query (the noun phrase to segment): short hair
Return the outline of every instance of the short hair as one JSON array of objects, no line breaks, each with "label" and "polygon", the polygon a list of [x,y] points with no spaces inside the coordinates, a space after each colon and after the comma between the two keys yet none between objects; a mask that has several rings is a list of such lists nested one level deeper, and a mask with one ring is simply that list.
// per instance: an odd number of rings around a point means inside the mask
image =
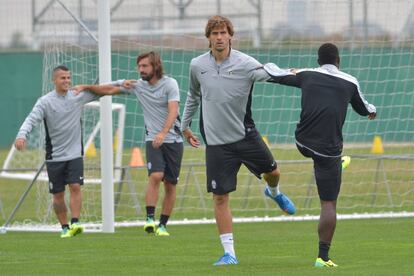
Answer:
[{"label": "short hair", "polygon": [[339,51],[336,45],[335,45],[331,43],[326,43],[322,45],[321,45],[319,49],[318,50],[318,61],[320,65],[329,64],[337,64],[339,61]]},{"label": "short hair", "polygon": [[221,27],[226,27],[229,34],[232,36],[234,35],[234,30],[232,22],[227,18],[219,15],[215,15],[215,16],[210,17],[206,25],[205,30],[205,35],[208,39],[213,29]]},{"label": "short hair", "polygon": [[63,65],[58,65],[60,66],[56,66],[52,71],[53,74],[58,71],[60,70],[65,71],[70,71],[67,67]]},{"label": "short hair", "polygon": [[163,68],[160,56],[159,54],[153,51],[149,51],[151,52],[144,53],[138,56],[137,59],[137,66],[142,59],[147,58],[149,59],[151,65],[152,65],[154,72],[154,73],[158,79],[161,79],[163,76]]}]

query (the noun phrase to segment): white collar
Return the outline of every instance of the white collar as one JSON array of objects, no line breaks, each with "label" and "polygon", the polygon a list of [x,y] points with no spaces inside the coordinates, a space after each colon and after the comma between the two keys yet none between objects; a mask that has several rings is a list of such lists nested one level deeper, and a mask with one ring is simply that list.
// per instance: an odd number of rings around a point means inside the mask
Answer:
[{"label": "white collar", "polygon": [[334,72],[338,72],[339,71],[338,67],[332,64],[325,64],[320,67],[323,68],[327,70],[328,71]]}]

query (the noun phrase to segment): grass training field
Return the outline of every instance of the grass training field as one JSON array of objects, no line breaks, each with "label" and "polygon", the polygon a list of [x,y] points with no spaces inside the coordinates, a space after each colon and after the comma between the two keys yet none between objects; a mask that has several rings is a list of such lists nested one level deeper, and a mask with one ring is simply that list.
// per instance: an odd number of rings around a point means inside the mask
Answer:
[{"label": "grass training field", "polygon": [[412,275],[414,268],[414,240],[412,232],[414,228],[414,220],[410,218],[398,219],[346,220],[339,221],[330,256],[340,266],[329,271],[312,267],[317,253],[317,222],[290,222],[248,223],[234,225],[235,245],[240,264],[235,266],[223,267],[215,267],[211,264],[223,253],[214,225],[169,226],[171,237],[162,237],[148,236],[141,228],[118,228],[115,234],[85,234],[69,239],[60,239],[57,233],[38,233],[12,232],[0,236],[0,275],[322,275]]},{"label": "grass training field", "polygon": [[[313,268],[317,252],[317,221],[242,223],[234,225],[235,245],[240,265],[228,267],[213,267],[212,263],[223,253],[215,225],[169,225],[170,237],[148,236],[141,227],[117,228],[115,234],[87,233],[63,241],[57,232],[36,233],[30,232],[9,232],[0,235],[0,275],[210,275],[317,275],[331,273],[342,275],[412,275],[414,271],[414,234],[414,218],[392,218],[394,219],[339,220],[331,251],[331,257],[340,267],[329,271]],[[388,205],[389,198],[383,193],[384,183],[372,184],[377,172],[379,163],[375,160],[355,159],[344,176],[344,184],[338,207],[338,213],[350,213],[354,210],[381,211],[413,211],[413,182],[412,161],[384,160],[384,170],[393,195],[393,208]],[[310,197],[306,197],[311,167],[310,163],[296,164],[282,164],[285,175],[283,186],[293,198],[298,208],[298,215],[318,214],[319,206],[313,189]],[[281,215],[279,209],[262,200],[262,182],[251,186],[246,172],[243,168],[239,179],[240,189],[235,193],[232,205],[236,216]],[[206,218],[213,218],[211,198],[204,190],[204,169],[200,168],[196,175],[200,183],[206,205],[204,211],[200,207],[200,197],[196,196],[193,186],[189,187],[181,210],[180,206],[182,190],[179,189],[174,219],[188,217],[201,212]],[[29,181],[0,179],[0,198],[5,216],[9,215]],[[16,215],[16,220],[22,221],[32,218],[39,203],[39,191],[33,190]],[[139,202],[143,202],[146,175],[144,171],[131,171],[132,180],[138,191]],[[122,195],[122,205],[118,206],[117,215],[137,220],[137,216],[127,199],[129,195]],[[294,149],[284,151],[276,149],[275,156],[283,156],[285,160],[293,160],[301,158]],[[368,149],[355,149],[345,152],[352,155],[365,154]],[[404,149],[394,149],[395,154],[405,153],[412,154],[412,147]],[[100,211],[100,198],[98,192],[94,201]],[[248,202],[244,199],[247,189],[251,189]],[[0,160],[4,160],[7,151],[0,152]],[[49,193],[45,190],[40,193],[47,198]],[[303,184],[289,184],[290,180]],[[353,204],[356,209],[345,209]],[[0,216],[0,224],[4,223],[4,218]],[[378,196],[371,196],[374,189]],[[50,217],[55,222],[53,212]],[[372,207],[366,202],[373,202]],[[144,216],[140,213],[138,220]]]}]

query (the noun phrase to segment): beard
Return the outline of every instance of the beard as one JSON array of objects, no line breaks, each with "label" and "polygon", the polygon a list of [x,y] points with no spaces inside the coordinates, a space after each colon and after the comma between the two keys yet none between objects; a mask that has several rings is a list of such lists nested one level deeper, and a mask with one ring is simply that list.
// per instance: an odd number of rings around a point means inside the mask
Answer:
[{"label": "beard", "polygon": [[149,74],[145,75],[141,74],[141,79],[145,81],[148,81],[152,79],[154,75],[152,72],[151,74]]},{"label": "beard", "polygon": [[216,44],[214,48],[217,52],[222,52],[226,50],[228,48],[229,44],[221,43],[223,44],[218,44],[218,45]]}]

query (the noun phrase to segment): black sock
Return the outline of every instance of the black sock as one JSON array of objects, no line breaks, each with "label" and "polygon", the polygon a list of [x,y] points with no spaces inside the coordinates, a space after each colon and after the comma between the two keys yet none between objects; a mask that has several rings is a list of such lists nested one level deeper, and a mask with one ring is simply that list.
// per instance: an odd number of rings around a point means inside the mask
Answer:
[{"label": "black sock", "polygon": [[329,255],[330,243],[320,241],[319,244],[319,252],[318,257],[325,261],[327,261],[329,260],[328,253]]},{"label": "black sock", "polygon": [[71,224],[78,223],[79,221],[79,219],[77,218],[72,218],[71,220]]},{"label": "black sock", "polygon": [[164,225],[162,226],[166,226],[167,222],[168,222],[169,216],[167,215],[161,214],[160,219],[159,226]]},{"label": "black sock", "polygon": [[155,207],[156,206],[146,206],[147,219],[148,218],[153,219],[154,221]]},{"label": "black sock", "polygon": [[60,226],[62,227],[62,229],[68,228],[69,230],[69,225],[68,224],[64,224]]}]

